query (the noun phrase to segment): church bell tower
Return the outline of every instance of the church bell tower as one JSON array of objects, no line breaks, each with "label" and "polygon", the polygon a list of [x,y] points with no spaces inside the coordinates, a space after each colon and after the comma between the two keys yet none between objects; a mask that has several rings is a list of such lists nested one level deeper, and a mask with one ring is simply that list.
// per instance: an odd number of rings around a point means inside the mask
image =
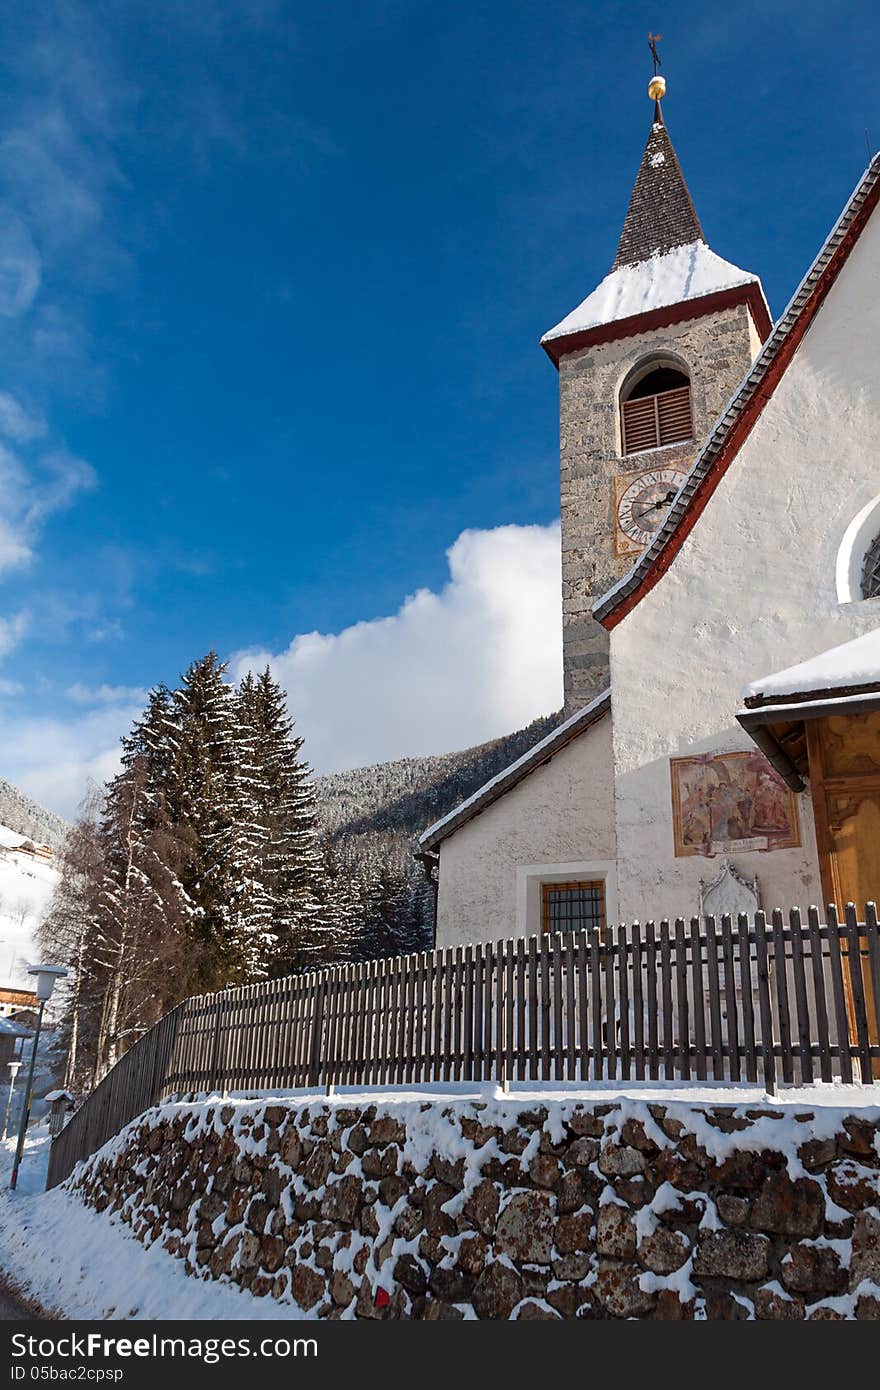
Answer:
[{"label": "church bell tower", "polygon": [[592,603],[627,572],[659,526],[711,426],[758,353],[772,326],[759,278],[722,259],[708,247],[670,138],[661,105],[667,87],[656,71],[647,91],[654,104],[653,117],[611,271],[591,294],[542,338],[542,345],[559,371],[564,681],[566,712],[573,713],[608,685],[608,634],[591,616]]}]

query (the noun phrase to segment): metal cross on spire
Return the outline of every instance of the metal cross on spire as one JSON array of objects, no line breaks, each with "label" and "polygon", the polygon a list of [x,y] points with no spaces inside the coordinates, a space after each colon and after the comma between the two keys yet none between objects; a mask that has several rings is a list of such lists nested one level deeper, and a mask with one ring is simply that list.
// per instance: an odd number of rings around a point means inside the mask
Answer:
[{"label": "metal cross on spire", "polygon": [[657,43],[663,39],[661,34],[654,34],[649,31],[648,38],[648,43],[652,58],[654,70],[654,75],[657,76],[661,65],[660,57],[657,48]]}]

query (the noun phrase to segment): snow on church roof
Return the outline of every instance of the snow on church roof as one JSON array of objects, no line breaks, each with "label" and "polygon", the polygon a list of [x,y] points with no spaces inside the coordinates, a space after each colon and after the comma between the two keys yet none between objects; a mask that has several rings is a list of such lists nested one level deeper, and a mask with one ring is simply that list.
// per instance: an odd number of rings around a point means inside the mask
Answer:
[{"label": "snow on church roof", "polygon": [[771,702],[797,695],[802,696],[834,691],[855,691],[870,685],[880,689],[880,627],[859,637],[823,652],[807,660],[752,682],[745,687],[743,693],[747,705],[753,707],[759,703]]},{"label": "snow on church roof", "polygon": [[722,291],[749,284],[761,285],[758,277],[737,267],[719,256],[702,239],[634,264],[623,265],[611,271],[594,291],[575,309],[544,335],[542,343]]}]

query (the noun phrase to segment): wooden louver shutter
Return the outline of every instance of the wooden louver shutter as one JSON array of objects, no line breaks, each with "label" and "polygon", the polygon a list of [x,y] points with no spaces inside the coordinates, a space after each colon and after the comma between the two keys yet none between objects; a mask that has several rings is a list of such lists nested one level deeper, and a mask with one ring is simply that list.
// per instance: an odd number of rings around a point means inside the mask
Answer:
[{"label": "wooden louver shutter", "polygon": [[686,440],[692,437],[691,393],[689,385],[662,393],[655,398],[657,405],[659,445],[664,445]]},{"label": "wooden louver shutter", "polygon": [[622,408],[623,451],[626,455],[690,439],[693,433],[690,385],[626,402]]}]

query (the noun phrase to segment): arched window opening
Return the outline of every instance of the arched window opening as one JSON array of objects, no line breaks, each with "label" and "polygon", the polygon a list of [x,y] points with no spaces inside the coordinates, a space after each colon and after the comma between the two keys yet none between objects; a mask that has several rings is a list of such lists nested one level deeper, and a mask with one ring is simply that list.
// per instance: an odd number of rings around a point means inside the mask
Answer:
[{"label": "arched window opening", "polygon": [[880,597],[880,534],[878,534],[868,548],[865,554],[862,567],[861,582],[861,593],[863,598],[867,599]]},{"label": "arched window opening", "polygon": [[659,364],[646,372],[630,379],[621,396],[621,426],[622,452],[627,455],[690,440],[693,436],[691,388],[688,376],[678,367]]}]

